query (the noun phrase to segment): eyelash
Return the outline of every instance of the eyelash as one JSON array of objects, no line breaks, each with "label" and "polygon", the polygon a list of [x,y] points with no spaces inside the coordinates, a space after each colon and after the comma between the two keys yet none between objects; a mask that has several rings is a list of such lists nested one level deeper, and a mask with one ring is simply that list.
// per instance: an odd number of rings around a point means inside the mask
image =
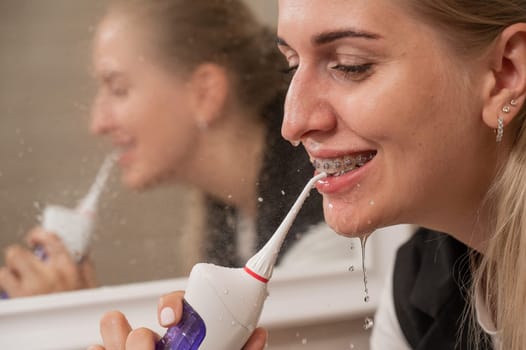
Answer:
[{"label": "eyelash", "polygon": [[[357,81],[363,80],[370,71],[373,65],[372,63],[367,63],[363,64],[355,65],[350,65],[336,64],[328,68],[336,71],[341,73],[345,79]],[[288,75],[294,74],[298,67],[298,65],[295,65],[283,70],[283,73]]]}]

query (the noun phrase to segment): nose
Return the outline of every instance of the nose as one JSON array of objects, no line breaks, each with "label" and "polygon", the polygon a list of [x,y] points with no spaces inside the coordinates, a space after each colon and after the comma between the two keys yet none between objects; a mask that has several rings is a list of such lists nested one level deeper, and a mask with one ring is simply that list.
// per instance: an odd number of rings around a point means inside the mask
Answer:
[{"label": "nose", "polygon": [[103,135],[109,133],[114,127],[114,120],[109,104],[102,94],[98,94],[95,98],[93,102],[91,114],[90,129],[91,133],[97,135]]},{"label": "nose", "polygon": [[321,133],[333,130],[336,126],[337,119],[329,101],[328,94],[322,83],[316,79],[315,74],[305,73],[298,69],[289,86],[285,103],[284,116],[282,127],[282,136],[286,139],[292,142],[301,140],[309,135],[316,133]]}]

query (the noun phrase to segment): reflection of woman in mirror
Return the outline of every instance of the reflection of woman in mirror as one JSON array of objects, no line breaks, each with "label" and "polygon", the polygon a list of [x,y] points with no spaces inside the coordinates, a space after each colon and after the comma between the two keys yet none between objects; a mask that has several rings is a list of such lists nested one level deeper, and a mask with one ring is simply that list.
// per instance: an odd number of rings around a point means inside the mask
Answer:
[{"label": "reflection of woman in mirror", "polygon": [[[287,84],[283,74],[286,63],[275,46],[274,32],[259,24],[241,1],[148,1],[115,1],[97,29],[94,47],[94,68],[99,87],[93,109],[92,132],[108,138],[119,152],[118,163],[122,171],[122,180],[128,188],[145,189],[167,183],[180,183],[193,186],[207,195],[207,231],[203,255],[206,260],[225,265],[239,266],[270,237],[313,172],[307,155],[283,139],[280,134],[283,102]],[[313,194],[301,212],[288,238],[293,239],[322,220],[321,197]]]},{"label": "reflection of woman in mirror", "polygon": [[[471,297],[473,329],[462,319],[457,319],[458,332],[468,332],[471,346],[486,345],[494,349],[518,350],[526,348],[526,231],[525,227],[526,203],[526,146],[525,123],[526,75],[526,2],[514,0],[457,1],[423,0],[357,0],[279,0],[279,46],[294,72],[286,101],[283,134],[290,141],[301,141],[317,164],[336,161],[344,156],[367,155],[370,160],[356,171],[345,171],[320,183],[317,189],[323,194],[325,218],[332,227],[349,236],[361,235],[378,227],[406,222],[445,232],[472,249],[473,259],[470,273],[474,276]],[[152,349],[151,333],[143,331],[130,334],[127,349]],[[386,348],[409,349],[395,328],[391,338],[378,343]],[[447,312],[436,300],[424,300],[424,313],[434,309]],[[482,328],[490,340],[488,344],[478,344],[481,335],[476,328]],[[175,295],[161,302],[162,311],[170,303],[177,305]],[[127,332],[111,333],[122,344]],[[395,327],[404,320],[394,318],[380,322],[391,321]],[[132,343],[141,339],[145,342],[135,348]],[[411,294],[403,298],[427,297]]]},{"label": "reflection of woman in mirror", "polygon": [[[163,1],[155,2],[135,0],[115,2],[97,28],[93,56],[95,76],[99,84],[92,115],[92,133],[107,137],[118,151],[118,163],[122,171],[122,181],[128,188],[142,190],[168,183],[192,185],[206,194],[206,230],[202,259],[226,266],[241,266],[273,233],[308,179],[312,176],[312,167],[306,154],[283,139],[280,134],[282,111],[287,82],[283,73],[286,63],[276,48],[274,32],[261,25],[240,1]],[[316,235],[324,236],[329,230],[322,222],[321,197],[313,193],[302,209],[284,245],[284,251],[290,250],[292,243],[305,233],[309,234],[310,250],[315,249]],[[75,281],[83,277],[83,271],[69,261],[61,265]],[[35,281],[34,277],[18,273],[19,280]],[[38,267],[47,265],[32,257],[30,262]],[[289,259],[298,262],[300,255],[296,249]],[[30,251],[25,251],[18,261],[30,255]],[[63,290],[83,288],[79,284]],[[10,290],[9,294],[16,297],[16,291]],[[331,250],[329,258],[337,258]]]}]

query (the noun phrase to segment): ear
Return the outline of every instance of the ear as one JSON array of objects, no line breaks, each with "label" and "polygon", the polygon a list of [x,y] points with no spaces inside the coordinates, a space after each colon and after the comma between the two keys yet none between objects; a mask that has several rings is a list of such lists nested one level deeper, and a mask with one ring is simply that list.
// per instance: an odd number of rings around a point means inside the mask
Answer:
[{"label": "ear", "polygon": [[503,118],[504,126],[508,124],[517,116],[523,105],[526,99],[526,23],[519,23],[507,27],[498,37],[492,47],[490,54],[491,60],[491,72],[490,77],[487,81],[488,92],[483,111],[483,119],[486,125],[492,128],[497,128],[497,117]]},{"label": "ear", "polygon": [[222,116],[226,105],[229,87],[229,81],[226,69],[216,64],[210,63],[206,63],[198,66],[192,74],[188,86],[190,90],[190,104],[197,124],[203,127],[206,127]]}]

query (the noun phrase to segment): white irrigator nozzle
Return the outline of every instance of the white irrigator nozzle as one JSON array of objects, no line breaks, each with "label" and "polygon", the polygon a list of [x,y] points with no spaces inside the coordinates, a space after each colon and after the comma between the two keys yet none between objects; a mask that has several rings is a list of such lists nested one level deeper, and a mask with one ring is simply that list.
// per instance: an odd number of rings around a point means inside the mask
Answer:
[{"label": "white irrigator nozzle", "polygon": [[109,154],[105,159],[97,174],[97,175],[89,191],[83,199],[79,203],[76,208],[77,212],[86,214],[91,215],[96,211],[97,202],[100,196],[111,171],[113,165],[116,157],[115,154]]},{"label": "white irrigator nozzle", "polygon": [[327,177],[327,173],[320,173],[312,178],[307,184],[286,216],[267,243],[251,258],[248,261],[245,268],[249,270],[249,273],[258,275],[255,277],[265,282],[269,280],[272,275],[273,269],[283,242],[291,226],[308,195],[310,191],[314,186],[316,182],[323,178]]}]

